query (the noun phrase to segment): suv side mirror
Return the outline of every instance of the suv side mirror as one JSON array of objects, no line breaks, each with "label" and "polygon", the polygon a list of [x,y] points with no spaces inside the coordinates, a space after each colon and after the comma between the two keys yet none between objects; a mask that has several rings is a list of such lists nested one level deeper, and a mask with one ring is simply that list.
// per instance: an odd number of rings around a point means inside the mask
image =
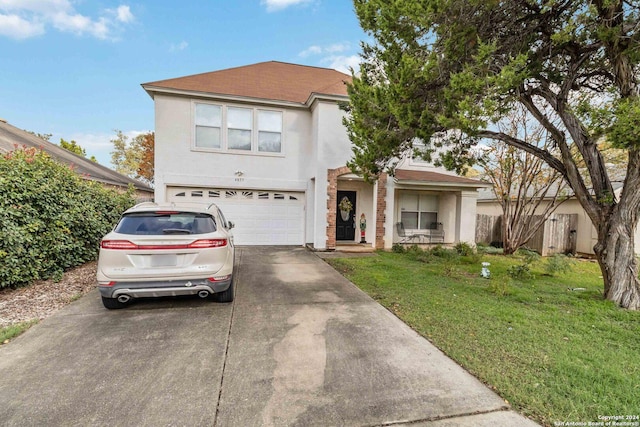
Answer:
[{"label": "suv side mirror", "polygon": [[235,224],[233,222],[229,221],[228,222],[228,227],[229,229],[233,229],[235,226]]}]

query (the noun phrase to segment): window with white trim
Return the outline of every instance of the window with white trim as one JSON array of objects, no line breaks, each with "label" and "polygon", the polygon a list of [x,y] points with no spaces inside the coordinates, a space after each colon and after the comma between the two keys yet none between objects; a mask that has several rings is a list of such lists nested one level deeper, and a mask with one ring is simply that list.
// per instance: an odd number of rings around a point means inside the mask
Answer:
[{"label": "window with white trim", "polygon": [[196,104],[195,115],[195,146],[201,148],[221,148],[222,109],[221,106],[208,104]]},{"label": "window with white trim", "polygon": [[281,152],[282,132],[282,113],[280,112],[263,110],[258,110],[258,150],[262,152]]},{"label": "window with white trim", "polygon": [[228,149],[246,150],[250,151],[252,147],[251,141],[252,137],[253,119],[252,115],[253,111],[247,108],[227,107],[227,135]]},{"label": "window with white trim", "polygon": [[193,145],[195,149],[246,152],[272,154],[280,154],[283,150],[283,111],[231,106],[194,102],[195,132]]},{"label": "window with white trim", "polygon": [[413,193],[402,193],[399,198],[400,214],[400,219],[405,229],[436,229],[438,221],[438,196],[434,195]]}]

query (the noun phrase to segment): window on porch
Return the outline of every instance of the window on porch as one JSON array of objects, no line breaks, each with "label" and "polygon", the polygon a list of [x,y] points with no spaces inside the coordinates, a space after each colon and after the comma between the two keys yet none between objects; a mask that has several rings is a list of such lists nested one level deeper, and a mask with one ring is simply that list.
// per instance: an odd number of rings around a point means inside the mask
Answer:
[{"label": "window on porch", "polygon": [[399,207],[400,205],[400,219],[405,229],[436,229],[438,220],[438,196],[425,194],[409,193],[400,194]]}]

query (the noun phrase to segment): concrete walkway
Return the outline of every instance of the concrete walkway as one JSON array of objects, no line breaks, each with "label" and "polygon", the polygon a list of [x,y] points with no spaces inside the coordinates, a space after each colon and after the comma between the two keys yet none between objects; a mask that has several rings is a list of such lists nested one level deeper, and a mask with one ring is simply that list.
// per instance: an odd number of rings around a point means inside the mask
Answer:
[{"label": "concrete walkway", "polygon": [[252,247],[239,249],[236,299],[233,304],[218,304],[191,298],[142,301],[124,310],[110,311],[104,310],[95,291],[38,325],[0,350],[0,419],[3,425],[18,426],[30,425],[189,426],[363,426],[386,425],[437,426],[533,426],[537,425],[509,410],[505,402],[308,250],[299,248]]}]

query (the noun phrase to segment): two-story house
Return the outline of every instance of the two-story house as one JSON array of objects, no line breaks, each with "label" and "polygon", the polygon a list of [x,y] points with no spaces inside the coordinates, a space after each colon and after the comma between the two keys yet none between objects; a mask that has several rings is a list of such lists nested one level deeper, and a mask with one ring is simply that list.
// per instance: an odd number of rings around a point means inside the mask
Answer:
[{"label": "two-story house", "polygon": [[[342,121],[345,114],[338,103],[348,101],[346,86],[351,77],[336,70],[277,62],[264,62],[251,65],[142,84],[155,103],[155,201],[215,202],[236,226],[234,233],[237,245],[311,245],[318,250],[333,249],[339,244],[365,242],[375,248],[389,248],[399,240],[397,223],[402,222],[407,233],[439,227],[444,233],[444,243],[474,242],[477,189],[486,185],[478,181],[464,178],[409,157],[401,162],[394,176],[382,175],[375,184],[370,184],[351,172],[346,165],[351,156],[351,145]],[[366,222],[363,239],[361,235],[361,219]]]}]

